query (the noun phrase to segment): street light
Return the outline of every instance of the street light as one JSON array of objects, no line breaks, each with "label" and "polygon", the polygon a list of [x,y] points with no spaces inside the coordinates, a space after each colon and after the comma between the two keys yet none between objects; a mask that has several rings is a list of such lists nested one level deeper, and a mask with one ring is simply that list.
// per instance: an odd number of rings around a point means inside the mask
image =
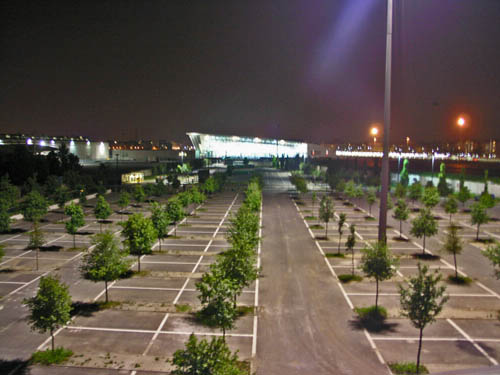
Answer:
[{"label": "street light", "polygon": [[375,147],[376,140],[377,134],[378,136],[379,131],[377,127],[372,127],[370,131],[370,133],[373,137],[374,147]]},{"label": "street light", "polygon": [[[465,116],[462,115],[458,117],[456,123],[459,128],[459,150],[461,146],[462,148],[463,138],[463,133],[467,125],[467,121]],[[465,148],[464,146],[462,151],[465,152]]]}]

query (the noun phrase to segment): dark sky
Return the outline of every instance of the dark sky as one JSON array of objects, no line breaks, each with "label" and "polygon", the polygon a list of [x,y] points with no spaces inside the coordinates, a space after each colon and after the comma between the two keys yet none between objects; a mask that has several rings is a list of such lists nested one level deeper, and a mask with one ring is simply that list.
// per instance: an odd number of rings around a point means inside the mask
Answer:
[{"label": "dark sky", "polygon": [[[383,121],[383,105],[386,9],[384,0],[260,0],[66,1],[31,1],[16,0],[1,2],[0,15],[0,132],[23,132],[54,135],[85,135],[99,139],[121,139],[140,138],[184,140],[185,131],[209,132],[330,142],[336,140],[357,142],[366,139],[370,124]],[[467,136],[479,138],[500,137],[500,0],[395,0],[392,140],[399,143],[406,135],[415,140],[433,141],[459,137],[453,121],[462,111],[471,117]]]}]

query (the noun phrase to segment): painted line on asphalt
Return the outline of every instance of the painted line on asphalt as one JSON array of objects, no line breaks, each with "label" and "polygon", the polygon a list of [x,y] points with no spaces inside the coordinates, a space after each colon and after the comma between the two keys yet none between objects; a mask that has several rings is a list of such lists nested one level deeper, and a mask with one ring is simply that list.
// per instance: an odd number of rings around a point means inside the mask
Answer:
[{"label": "painted line on asphalt", "polygon": [[[257,343],[258,321],[258,317],[259,295],[259,277],[257,277],[255,284],[254,307],[253,332],[252,345],[252,349],[251,354],[252,358],[255,358],[257,349]],[[263,195],[262,193],[259,220],[259,234],[258,232],[259,240],[257,250],[257,268],[259,271],[261,264],[261,257],[260,259],[261,251],[262,234],[263,212]]]},{"label": "painted line on asphalt", "polygon": [[484,356],[494,365],[498,365],[498,362],[493,358],[479,345],[461,328],[453,321],[450,319],[446,319],[447,322],[451,325],[468,341]]}]

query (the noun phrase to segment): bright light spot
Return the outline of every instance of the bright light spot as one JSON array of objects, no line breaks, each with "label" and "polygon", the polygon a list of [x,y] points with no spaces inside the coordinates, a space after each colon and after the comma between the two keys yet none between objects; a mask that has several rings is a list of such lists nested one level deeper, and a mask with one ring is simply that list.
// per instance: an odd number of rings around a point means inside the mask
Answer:
[{"label": "bright light spot", "polygon": [[374,136],[378,135],[379,131],[378,128],[374,127],[372,127],[370,131],[371,135]]},{"label": "bright light spot", "polygon": [[45,147],[45,141],[44,140],[40,140],[39,145],[43,147],[44,145]]},{"label": "bright light spot", "polygon": [[50,143],[52,146],[55,145],[55,141],[52,139],[50,142]]},{"label": "bright light spot", "polygon": [[88,147],[89,146],[90,146],[91,143],[88,139],[86,143]]},{"label": "bright light spot", "polygon": [[463,127],[465,125],[465,121],[464,117],[459,117],[457,121],[458,126]]},{"label": "bright light spot", "polygon": [[257,143],[260,143],[261,142],[260,138],[256,137],[255,137],[253,141]]},{"label": "bright light spot", "polygon": [[30,138],[28,138],[26,142],[27,142],[28,145],[32,145],[33,143],[32,139]]},{"label": "bright light spot", "polygon": [[238,141],[240,138],[237,136],[233,136],[232,139],[234,141]]}]

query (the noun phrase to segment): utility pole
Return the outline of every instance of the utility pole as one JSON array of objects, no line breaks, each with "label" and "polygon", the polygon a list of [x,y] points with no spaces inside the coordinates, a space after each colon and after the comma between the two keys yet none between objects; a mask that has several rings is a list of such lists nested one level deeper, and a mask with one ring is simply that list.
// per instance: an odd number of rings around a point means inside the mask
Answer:
[{"label": "utility pole", "polygon": [[385,242],[387,241],[386,231],[387,225],[387,197],[389,190],[389,150],[391,106],[391,66],[392,52],[393,0],[387,0],[387,23],[386,46],[385,86],[384,109],[383,155],[382,160],[381,183],[380,211],[379,212],[379,223],[378,240]]}]

